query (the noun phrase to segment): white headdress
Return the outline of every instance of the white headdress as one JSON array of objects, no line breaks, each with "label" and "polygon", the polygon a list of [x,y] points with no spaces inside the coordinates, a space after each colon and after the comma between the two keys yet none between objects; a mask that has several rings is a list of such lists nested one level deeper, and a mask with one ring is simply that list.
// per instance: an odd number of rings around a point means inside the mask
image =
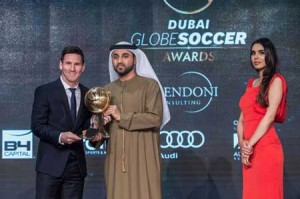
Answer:
[{"label": "white headdress", "polygon": [[149,62],[147,57],[143,51],[139,49],[133,44],[123,41],[112,46],[109,57],[109,67],[110,81],[112,82],[120,78],[119,77],[118,73],[114,70],[112,63],[111,53],[112,55],[113,50],[118,48],[121,49],[125,49],[130,51],[135,55],[136,59],[136,73],[140,76],[142,76],[154,79],[159,83],[160,89],[162,94],[163,108],[163,117],[161,129],[170,119],[170,114],[168,106],[165,95],[164,96],[164,91],[159,80],[158,79],[150,63]]}]

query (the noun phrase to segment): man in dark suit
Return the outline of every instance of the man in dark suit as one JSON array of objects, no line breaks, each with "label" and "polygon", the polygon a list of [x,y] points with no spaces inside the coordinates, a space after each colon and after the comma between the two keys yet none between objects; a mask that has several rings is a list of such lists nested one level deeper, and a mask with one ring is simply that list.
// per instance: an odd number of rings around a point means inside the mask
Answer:
[{"label": "man in dark suit", "polygon": [[[89,89],[79,83],[80,75],[85,71],[84,55],[81,49],[75,46],[68,46],[63,49],[59,65],[61,71],[61,75],[59,79],[55,81],[38,87],[35,92],[32,114],[31,128],[34,134],[40,139],[36,163],[36,199],[77,199],[82,198],[84,185],[84,179],[86,175],[86,163],[82,139],[79,137],[89,126],[91,114],[84,104],[84,96]],[[98,134],[92,141],[96,142],[101,139],[101,135]]]}]

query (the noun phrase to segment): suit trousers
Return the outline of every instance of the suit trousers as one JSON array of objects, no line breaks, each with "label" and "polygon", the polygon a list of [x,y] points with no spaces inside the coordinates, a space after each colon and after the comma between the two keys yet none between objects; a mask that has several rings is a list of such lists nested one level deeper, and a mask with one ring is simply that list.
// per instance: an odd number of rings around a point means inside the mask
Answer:
[{"label": "suit trousers", "polygon": [[37,172],[36,181],[36,199],[82,199],[84,184],[84,177],[82,177],[78,163],[76,158],[71,152],[66,166],[66,167],[62,176],[60,177],[54,177],[41,172]]}]

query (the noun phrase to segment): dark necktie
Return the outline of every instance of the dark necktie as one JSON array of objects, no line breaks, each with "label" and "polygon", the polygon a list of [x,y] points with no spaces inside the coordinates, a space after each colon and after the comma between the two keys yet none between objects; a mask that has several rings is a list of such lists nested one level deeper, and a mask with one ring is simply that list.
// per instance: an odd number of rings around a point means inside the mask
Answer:
[{"label": "dark necktie", "polygon": [[76,88],[69,88],[69,90],[70,90],[72,94],[71,95],[71,114],[73,122],[74,123],[75,123],[76,117],[76,101],[75,92]]}]

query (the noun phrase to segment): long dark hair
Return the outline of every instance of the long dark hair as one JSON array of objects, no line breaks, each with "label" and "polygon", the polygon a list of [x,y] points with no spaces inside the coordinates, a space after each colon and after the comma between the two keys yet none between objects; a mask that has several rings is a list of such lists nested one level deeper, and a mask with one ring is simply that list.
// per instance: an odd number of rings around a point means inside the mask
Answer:
[{"label": "long dark hair", "polygon": [[[254,44],[261,44],[264,48],[265,57],[266,67],[263,73],[263,77],[259,94],[257,95],[257,99],[258,103],[265,107],[268,107],[267,93],[270,82],[273,77],[275,73],[279,73],[278,64],[278,58],[275,47],[274,46],[270,39],[266,38],[261,38],[254,41],[251,46],[251,51]],[[254,67],[251,62],[252,67],[254,68]],[[259,71],[258,69],[257,72]]]}]

